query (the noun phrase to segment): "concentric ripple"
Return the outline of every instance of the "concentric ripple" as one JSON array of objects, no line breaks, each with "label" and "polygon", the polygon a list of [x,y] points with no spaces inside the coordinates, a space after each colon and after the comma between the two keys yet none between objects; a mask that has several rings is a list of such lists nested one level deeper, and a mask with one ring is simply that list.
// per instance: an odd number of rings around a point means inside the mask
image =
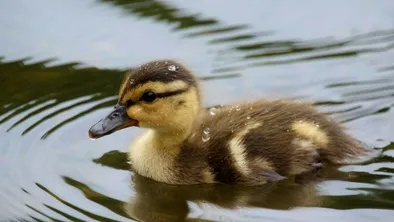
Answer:
[{"label": "concentric ripple", "polygon": [[[70,46],[55,48],[50,40],[52,32],[23,40],[23,46],[37,45],[48,59],[43,59],[33,51],[25,51],[21,54],[6,49],[0,61],[0,221],[261,221],[265,220],[284,221],[332,221],[339,218],[345,221],[362,221],[391,220],[394,216],[394,111],[394,26],[365,29],[360,26],[361,31],[345,35],[329,32],[322,38],[308,37],[301,39],[291,26],[284,29],[257,26],[251,14],[248,22],[233,23],[225,19],[227,10],[234,18],[238,9],[206,6],[203,13],[187,5],[196,3],[177,1],[136,0],[93,0],[63,5],[61,9],[73,11],[80,20],[72,24],[70,15],[61,22],[54,25],[75,28],[66,31],[59,28],[60,33],[74,41]],[[320,178],[305,178],[257,187],[244,187],[221,185],[188,186],[183,187],[166,185],[135,175],[130,171],[126,153],[128,145],[141,130],[126,129],[108,137],[93,141],[88,138],[87,132],[91,125],[107,113],[116,102],[119,85],[126,72],[140,62],[139,53],[143,57],[145,52],[160,57],[163,51],[170,53],[179,52],[179,57],[186,59],[202,81],[206,108],[239,100],[250,100],[267,97],[287,97],[309,101],[344,124],[355,137],[381,152],[380,156],[365,164],[323,168]],[[68,62],[64,58],[70,55],[80,59],[86,49],[92,49],[92,57],[102,57],[100,61],[107,63],[107,58],[128,59],[127,68],[103,68],[101,64],[89,65],[84,61]],[[162,49],[149,48],[124,53],[121,48],[116,48],[117,34],[125,29],[141,37],[139,41],[122,42],[124,47],[144,45],[149,46],[155,42],[150,37],[160,36]],[[19,16],[5,12],[5,22],[12,21],[6,36],[17,40],[20,21],[30,26],[30,20],[16,19],[28,12],[19,7]],[[284,14],[266,13],[263,24],[279,24]],[[370,10],[385,19],[383,1],[372,6]],[[276,11],[282,8],[262,0],[258,8]],[[78,24],[89,24],[88,32],[78,33]],[[299,11],[305,13],[322,9],[299,6]],[[344,29],[352,31],[350,21],[343,18]],[[246,5],[252,15],[258,9],[251,3]],[[299,27],[314,18],[301,17]],[[72,54],[73,45],[83,48],[77,54]],[[350,7],[346,18],[350,18],[357,9]],[[25,3],[29,11],[36,11],[37,7]],[[121,25],[102,22],[114,19]],[[41,2],[42,8],[57,6]],[[115,47],[119,55],[112,55],[111,47]],[[239,3],[226,2],[228,8]],[[55,26],[44,24],[36,30],[43,28]],[[110,30],[108,35],[103,35],[102,30]],[[330,9],[338,9],[333,2]],[[8,39],[0,37],[0,44]],[[289,36],[282,35],[288,29]],[[6,47],[18,48],[17,44]],[[174,37],[177,44],[171,44]]]}]

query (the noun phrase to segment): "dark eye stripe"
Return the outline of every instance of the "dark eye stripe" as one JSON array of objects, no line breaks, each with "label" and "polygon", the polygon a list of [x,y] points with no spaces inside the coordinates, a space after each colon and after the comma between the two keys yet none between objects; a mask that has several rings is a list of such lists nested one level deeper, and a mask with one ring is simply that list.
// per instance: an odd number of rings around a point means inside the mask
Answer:
[{"label": "dark eye stripe", "polygon": [[[189,89],[181,89],[179,90],[172,91],[161,93],[157,93],[157,98],[164,98],[180,94],[188,90]],[[136,103],[140,102],[142,97],[137,101],[134,101],[130,100],[126,102],[126,106],[129,107],[136,104]]]},{"label": "dark eye stripe", "polygon": [[158,98],[163,98],[172,96],[180,94],[188,90],[186,89],[181,89],[179,90],[173,91],[161,93],[157,93]]}]

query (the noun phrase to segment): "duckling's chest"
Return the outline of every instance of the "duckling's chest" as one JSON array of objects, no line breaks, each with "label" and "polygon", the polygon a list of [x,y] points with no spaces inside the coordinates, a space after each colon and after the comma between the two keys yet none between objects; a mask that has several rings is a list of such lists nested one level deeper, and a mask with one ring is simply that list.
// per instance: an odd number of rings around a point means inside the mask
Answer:
[{"label": "duckling's chest", "polygon": [[161,149],[158,145],[153,142],[151,133],[147,133],[143,135],[130,146],[129,151],[129,156],[133,169],[139,174],[146,177],[159,181],[169,183],[174,183],[176,178],[175,173],[174,165],[175,157]]}]

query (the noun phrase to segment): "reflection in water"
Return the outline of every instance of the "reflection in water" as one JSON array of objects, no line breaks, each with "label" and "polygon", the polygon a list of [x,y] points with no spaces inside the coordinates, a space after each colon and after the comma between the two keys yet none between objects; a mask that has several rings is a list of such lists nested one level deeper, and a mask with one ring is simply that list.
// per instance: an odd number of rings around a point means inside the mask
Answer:
[{"label": "reflection in water", "polygon": [[[64,177],[64,179],[65,183],[78,189],[84,194],[86,198],[98,204],[103,206],[113,212],[124,217],[132,219],[125,213],[125,212],[122,207],[122,202],[113,198],[106,196],[95,191],[90,188],[86,185],[73,179],[68,177]],[[99,217],[90,213],[85,213],[84,211],[84,214],[88,214],[89,217],[93,219],[99,219],[99,221],[111,221],[115,221],[107,218],[103,219],[104,218],[97,218]]]},{"label": "reflection in water", "polygon": [[[86,132],[92,121],[115,102],[120,82],[125,73],[126,69],[107,69],[83,66],[79,62],[54,65],[52,59],[34,62],[27,58],[9,61],[6,55],[0,58],[0,193],[0,219],[36,221],[189,221],[234,220],[238,217],[259,221],[270,219],[275,221],[291,219],[320,221],[325,218],[311,216],[319,209],[354,210],[345,212],[350,222],[359,215],[359,210],[371,217],[377,215],[384,221],[394,214],[385,213],[384,209],[394,210],[393,182],[394,168],[394,146],[392,134],[392,126],[394,98],[394,67],[392,62],[359,68],[356,62],[369,63],[369,58],[359,57],[375,55],[391,59],[394,40],[394,29],[380,30],[338,39],[330,38],[312,39],[276,38],[277,30],[258,30],[250,24],[229,24],[206,14],[193,14],[169,1],[141,0],[95,0],[96,4],[120,9],[129,17],[152,20],[158,25],[165,25],[170,30],[192,41],[205,41],[213,58],[210,74],[199,77],[212,90],[205,96],[209,104],[217,104],[228,98],[232,99],[246,91],[258,88],[257,97],[264,97],[272,86],[277,94],[287,90],[291,96],[310,99],[320,108],[356,130],[362,131],[366,137],[374,142],[372,146],[381,147],[383,155],[367,163],[337,168],[325,167],[320,173],[320,178],[299,178],[259,187],[243,187],[223,185],[206,185],[186,187],[163,184],[135,175],[131,181],[128,161],[125,151],[134,134],[133,130],[121,132],[117,136],[98,141],[89,141]],[[217,218],[214,214],[226,214],[222,212],[234,212],[226,218]],[[296,210],[305,207],[308,216],[297,214]],[[256,76],[249,72],[259,66]],[[352,60],[345,60],[350,69],[342,63],[345,57]],[[309,68],[316,74],[308,75]],[[226,92],[226,85],[230,85],[231,90]],[[258,213],[253,214],[253,209],[259,209]],[[385,141],[378,142],[379,137]]]},{"label": "reflection in water", "polygon": [[317,191],[313,185],[285,184],[268,184],[264,186],[251,187],[245,186],[215,185],[181,186],[175,186],[161,183],[136,175],[133,178],[133,186],[136,192],[135,196],[131,197],[129,201],[125,207],[128,214],[132,217],[140,221],[184,221],[191,212],[188,202],[192,202],[198,205],[205,204],[212,205],[215,207],[230,209],[249,208],[254,207],[280,209],[288,209],[299,206],[318,206],[321,200],[317,195]]}]

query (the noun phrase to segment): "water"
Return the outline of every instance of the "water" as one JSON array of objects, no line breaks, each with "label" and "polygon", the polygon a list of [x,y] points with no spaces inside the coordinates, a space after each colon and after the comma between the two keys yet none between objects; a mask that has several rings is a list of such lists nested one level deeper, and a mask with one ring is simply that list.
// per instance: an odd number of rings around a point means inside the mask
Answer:
[{"label": "water", "polygon": [[[18,1],[0,2],[0,167],[0,221],[185,221],[333,221],[392,221],[394,217],[394,135],[394,21],[394,4],[391,0],[307,1],[215,1],[81,0],[64,1],[56,0]],[[307,184],[284,181],[278,184],[252,188],[220,185],[183,187],[171,186],[148,180],[130,172],[125,154],[129,144],[141,130],[127,129],[99,140],[89,140],[87,132],[89,127],[109,111],[117,99],[116,95],[125,70],[147,60],[157,58],[169,58],[182,59],[201,79],[205,97],[204,106],[209,107],[233,102],[268,97],[280,98],[287,97],[313,102],[317,107],[342,122],[355,137],[383,151],[383,156],[367,164],[342,167],[338,169],[330,167],[324,168],[320,179]]]},{"label": "water", "polygon": [[210,137],[210,128],[204,128],[203,131],[202,137],[202,141],[205,142],[209,141]]},{"label": "water", "polygon": [[169,67],[168,65],[168,70],[171,71],[176,71],[176,67],[174,65],[170,65]]}]

